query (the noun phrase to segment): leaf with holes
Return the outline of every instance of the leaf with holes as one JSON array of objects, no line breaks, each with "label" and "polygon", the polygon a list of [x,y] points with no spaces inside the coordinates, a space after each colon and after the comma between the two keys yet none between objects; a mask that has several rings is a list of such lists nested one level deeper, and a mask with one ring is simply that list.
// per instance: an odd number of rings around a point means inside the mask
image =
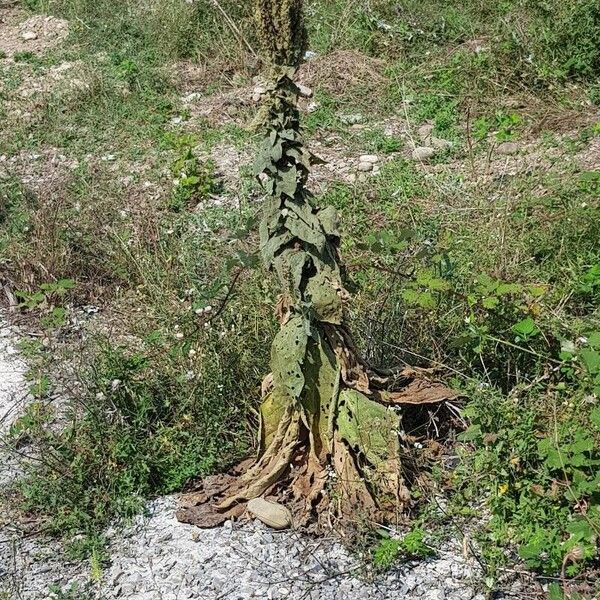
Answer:
[{"label": "leaf with holes", "polygon": [[305,359],[308,337],[304,318],[298,316],[292,318],[280,329],[273,342],[271,356],[271,366],[275,388],[283,389],[291,398],[299,399],[302,393],[305,382],[303,371],[303,364]]}]

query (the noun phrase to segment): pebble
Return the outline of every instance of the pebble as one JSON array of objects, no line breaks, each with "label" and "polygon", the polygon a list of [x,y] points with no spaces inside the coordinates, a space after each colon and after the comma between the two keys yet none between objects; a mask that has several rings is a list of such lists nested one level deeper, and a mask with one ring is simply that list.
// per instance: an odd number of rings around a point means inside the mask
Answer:
[{"label": "pebble", "polygon": [[197,92],[193,92],[181,98],[182,103],[187,104],[192,103],[199,100],[202,96],[203,95]]},{"label": "pebble", "polygon": [[268,501],[262,498],[256,498],[247,503],[247,509],[249,513],[270,527],[278,530],[290,528],[292,524],[292,519],[290,511],[284,506],[278,503]]},{"label": "pebble", "polygon": [[507,141],[498,145],[496,149],[496,153],[503,155],[513,155],[519,152],[521,146],[515,142]]},{"label": "pebble", "polygon": [[412,152],[412,156],[413,160],[420,161],[425,161],[433,157],[436,153],[435,148],[426,146],[419,146],[414,148]]},{"label": "pebble", "polygon": [[21,36],[23,40],[28,41],[36,40],[38,37],[37,33],[33,31],[25,31]]},{"label": "pebble", "polygon": [[376,155],[361,155],[359,159],[361,163],[369,163],[374,164],[378,162],[380,158]]},{"label": "pebble", "polygon": [[428,123],[420,126],[417,131],[418,137],[424,142],[428,142],[431,137],[433,132],[434,126],[433,124],[428,124]]},{"label": "pebble", "polygon": [[430,137],[430,143],[433,148],[440,150],[445,150],[451,148],[453,145],[451,141],[445,139],[434,137]]},{"label": "pebble", "polygon": [[311,98],[313,95],[313,90],[307,86],[300,84],[299,83],[298,88],[300,96],[307,98]]},{"label": "pebble", "polygon": [[373,170],[373,164],[369,162],[360,162],[358,166],[358,171],[361,172],[369,172]]},{"label": "pebble", "polygon": [[352,114],[340,115],[340,121],[347,125],[354,125],[362,123],[364,120],[364,115],[357,113],[356,114]]}]

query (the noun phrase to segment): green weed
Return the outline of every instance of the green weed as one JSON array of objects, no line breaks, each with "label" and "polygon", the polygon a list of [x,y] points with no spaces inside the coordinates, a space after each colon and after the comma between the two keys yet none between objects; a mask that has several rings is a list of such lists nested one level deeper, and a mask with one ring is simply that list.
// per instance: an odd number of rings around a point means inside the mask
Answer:
[{"label": "green weed", "polygon": [[430,556],[434,553],[433,549],[428,545],[424,541],[426,534],[421,528],[415,528],[410,531],[401,538],[397,539],[388,537],[381,539],[373,551],[373,564],[378,569],[385,570],[390,568],[392,564],[402,557],[407,559],[424,558]]}]

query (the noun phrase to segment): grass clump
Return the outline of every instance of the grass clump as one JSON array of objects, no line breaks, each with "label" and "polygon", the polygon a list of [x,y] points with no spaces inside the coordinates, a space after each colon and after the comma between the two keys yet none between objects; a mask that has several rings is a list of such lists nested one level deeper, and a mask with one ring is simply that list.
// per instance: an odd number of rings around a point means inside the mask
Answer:
[{"label": "grass clump", "polygon": [[87,545],[115,517],[130,518],[142,509],[146,498],[179,490],[195,477],[225,467],[248,451],[247,408],[239,398],[249,398],[253,385],[248,390],[248,377],[242,380],[235,376],[237,368],[248,367],[248,348],[238,351],[231,341],[214,333],[216,340],[208,341],[212,352],[197,360],[189,339],[180,343],[173,339],[170,344],[158,332],[147,337],[137,352],[107,342],[100,348],[92,370],[84,376],[88,386],[84,394],[70,404],[59,432],[50,426],[54,419],[45,411],[30,411],[12,427],[16,439],[33,441],[45,459],[20,485],[24,508],[49,516],[48,530],[69,537],[80,531],[87,534]]}]

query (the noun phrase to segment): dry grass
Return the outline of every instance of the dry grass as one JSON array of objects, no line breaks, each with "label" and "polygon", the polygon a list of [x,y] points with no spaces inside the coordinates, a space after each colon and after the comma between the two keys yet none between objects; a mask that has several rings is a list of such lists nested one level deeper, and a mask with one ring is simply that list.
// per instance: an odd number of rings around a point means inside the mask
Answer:
[{"label": "dry grass", "polygon": [[370,92],[381,92],[387,81],[385,73],[386,63],[382,60],[374,58],[353,50],[339,50],[323,56],[318,57],[302,65],[297,79],[303,84],[313,89],[323,91],[333,96],[343,95],[358,87]]}]

